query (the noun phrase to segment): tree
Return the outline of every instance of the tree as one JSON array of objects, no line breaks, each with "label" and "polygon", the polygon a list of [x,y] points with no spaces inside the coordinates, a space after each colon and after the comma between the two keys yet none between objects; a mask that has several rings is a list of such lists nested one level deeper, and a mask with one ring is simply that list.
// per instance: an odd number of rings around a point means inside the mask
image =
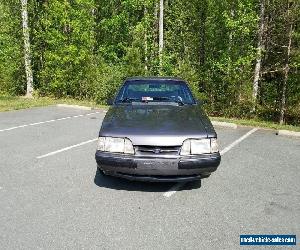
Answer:
[{"label": "tree", "polygon": [[160,4],[159,21],[159,67],[160,75],[162,72],[163,57],[164,41],[164,0],[160,0]]},{"label": "tree", "polygon": [[[293,32],[294,20],[293,12],[291,15],[291,8],[292,2],[288,2],[287,7],[286,21],[288,32],[287,40],[288,40],[286,48],[285,59],[285,65],[283,69],[283,75],[284,73],[282,88],[281,101],[279,122],[281,126],[284,122],[284,118],[286,109],[286,94],[288,78],[290,69],[290,64],[289,66],[290,61],[292,42],[292,38],[294,31]],[[294,7],[293,5],[293,7],[297,9],[298,5],[296,2]]]},{"label": "tree", "polygon": [[199,36],[200,40],[199,49],[199,62],[200,66],[204,66],[205,62],[205,51],[206,33],[206,28],[207,10],[207,0],[205,0],[201,2],[201,6],[199,6],[199,11],[200,15],[199,17],[200,21],[199,30]]},{"label": "tree", "polygon": [[[38,1],[18,0],[0,0],[0,93],[24,94],[26,81],[28,97],[32,91],[32,73],[34,81],[34,87],[40,95],[68,96],[81,99],[86,98],[96,100],[100,103],[105,103],[107,98],[112,97],[124,78],[135,75],[170,75],[182,77],[188,81],[195,96],[206,100],[205,110],[212,115],[243,118],[254,118],[292,124],[300,124],[300,44],[299,1],[293,0],[163,0],[110,0],[105,2],[94,0],[42,0]],[[22,19],[19,13],[22,6]]]},{"label": "tree", "polygon": [[24,64],[24,60],[22,32],[19,27],[21,26],[21,17],[20,13],[21,7],[19,0],[13,0],[4,2],[0,0],[0,21],[1,25],[0,32],[0,93],[9,94],[11,95],[22,94],[24,93],[24,81],[25,77]]},{"label": "tree", "polygon": [[260,0],[260,22],[258,32],[258,37],[257,54],[255,67],[253,85],[253,90],[252,95],[254,103],[255,104],[257,99],[259,83],[261,72],[262,55],[264,48],[264,43],[263,39],[265,26],[265,0]]},{"label": "tree", "polygon": [[289,65],[291,48],[292,38],[293,28],[293,24],[290,24],[290,26],[288,38],[288,43],[286,57],[286,63],[284,69],[284,77],[282,89],[281,103],[280,114],[280,120],[279,118],[280,125],[282,125],[284,121],[284,117],[286,106],[286,93],[287,85],[289,70]]},{"label": "tree", "polygon": [[30,40],[29,34],[28,17],[28,6],[27,0],[21,0],[21,4],[22,22],[23,31],[24,49],[24,58],[25,64],[26,80],[27,84],[26,93],[26,97],[31,98],[32,98],[33,90],[33,77],[31,65],[31,59]]}]

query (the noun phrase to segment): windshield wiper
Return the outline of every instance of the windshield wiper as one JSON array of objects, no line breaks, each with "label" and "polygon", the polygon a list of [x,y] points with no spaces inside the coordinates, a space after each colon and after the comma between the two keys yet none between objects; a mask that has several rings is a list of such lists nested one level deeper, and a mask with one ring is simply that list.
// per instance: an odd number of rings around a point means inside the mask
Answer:
[{"label": "windshield wiper", "polygon": [[140,101],[140,99],[138,98],[131,98],[128,97],[121,99],[117,102],[125,103],[129,103],[135,101]]},{"label": "windshield wiper", "polygon": [[172,99],[168,97],[153,97],[153,100],[158,100],[159,101],[163,100],[172,101]]},{"label": "windshield wiper", "polygon": [[178,105],[182,106],[186,104],[182,101],[183,100],[177,99],[177,101],[174,101],[178,103]]},{"label": "windshield wiper", "polygon": [[164,100],[177,103],[177,104],[181,106],[184,105],[186,104],[181,100],[179,98],[176,100],[172,99],[174,98],[166,97],[153,97],[154,100]]}]

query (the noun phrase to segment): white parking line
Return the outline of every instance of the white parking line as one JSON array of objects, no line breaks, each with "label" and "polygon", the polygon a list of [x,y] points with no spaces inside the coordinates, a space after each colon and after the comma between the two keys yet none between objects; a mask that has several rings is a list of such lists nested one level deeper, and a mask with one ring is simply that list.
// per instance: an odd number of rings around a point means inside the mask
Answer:
[{"label": "white parking line", "polygon": [[92,139],[84,142],[63,148],[56,151],[51,152],[37,157],[35,158],[40,159],[50,156],[57,154],[61,152],[63,152],[71,149],[74,148],[90,143],[95,141],[99,138],[94,138],[96,139]]},{"label": "white parking line", "polygon": [[179,182],[177,183],[173,186],[166,192],[162,195],[168,198],[177,192],[182,186],[186,184],[186,182]]},{"label": "white parking line", "polygon": [[258,130],[258,128],[254,128],[248,132],[244,135],[229,145],[222,150],[220,152],[221,155],[224,155],[226,153],[241,142],[242,141],[252,134]]},{"label": "white parking line", "polygon": [[[223,155],[229,151],[234,147],[244,140],[249,136],[258,130],[258,128],[254,128],[248,132],[244,135],[229,145],[222,150],[220,152],[221,155]],[[163,196],[168,198],[172,196],[174,194],[182,187],[187,183],[185,182],[182,182],[178,183],[173,186],[167,191],[163,194]]]},{"label": "white parking line", "polygon": [[0,130],[0,132],[8,131],[16,129],[21,128],[32,126],[48,123],[50,123],[54,122],[68,119],[81,117],[86,116],[97,114],[102,112],[92,112],[94,113],[83,114],[81,115],[71,116],[55,119],[45,121],[37,122],[29,124],[21,125]]}]

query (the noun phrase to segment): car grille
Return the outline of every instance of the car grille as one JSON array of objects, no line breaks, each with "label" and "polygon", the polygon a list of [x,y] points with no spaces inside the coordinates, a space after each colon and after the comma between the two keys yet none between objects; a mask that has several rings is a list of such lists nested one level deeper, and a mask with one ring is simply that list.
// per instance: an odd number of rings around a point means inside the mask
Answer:
[{"label": "car grille", "polygon": [[181,147],[179,146],[135,146],[135,151],[136,155],[156,156],[163,155],[179,155],[179,152]]}]

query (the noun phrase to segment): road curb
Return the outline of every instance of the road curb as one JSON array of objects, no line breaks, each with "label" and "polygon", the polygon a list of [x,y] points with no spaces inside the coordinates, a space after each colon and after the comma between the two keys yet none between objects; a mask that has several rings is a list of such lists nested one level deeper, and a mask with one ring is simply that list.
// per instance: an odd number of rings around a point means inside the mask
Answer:
[{"label": "road curb", "polygon": [[279,135],[283,136],[298,137],[300,138],[300,132],[291,131],[287,130],[278,130],[276,134]]},{"label": "road curb", "polygon": [[224,122],[216,121],[211,121],[213,126],[227,127],[228,128],[237,129],[237,124],[233,123]]},{"label": "road curb", "polygon": [[86,110],[93,110],[93,108],[91,107],[76,105],[62,104],[58,104],[55,106],[60,107],[73,108],[77,109]]}]

